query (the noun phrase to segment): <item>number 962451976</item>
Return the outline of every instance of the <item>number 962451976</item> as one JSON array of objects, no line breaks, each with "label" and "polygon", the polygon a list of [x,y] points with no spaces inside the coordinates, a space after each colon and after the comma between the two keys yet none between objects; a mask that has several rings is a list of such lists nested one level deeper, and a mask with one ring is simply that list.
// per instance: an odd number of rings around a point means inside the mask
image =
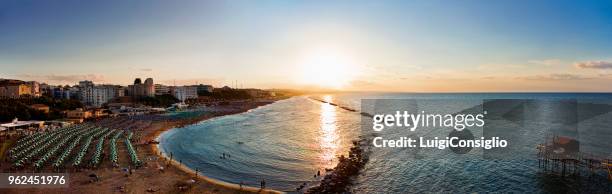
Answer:
[{"label": "number 962451976", "polygon": [[26,176],[22,175],[20,176],[8,176],[8,183],[11,185],[61,185],[66,184],[66,180],[64,176],[44,176],[28,175]]}]

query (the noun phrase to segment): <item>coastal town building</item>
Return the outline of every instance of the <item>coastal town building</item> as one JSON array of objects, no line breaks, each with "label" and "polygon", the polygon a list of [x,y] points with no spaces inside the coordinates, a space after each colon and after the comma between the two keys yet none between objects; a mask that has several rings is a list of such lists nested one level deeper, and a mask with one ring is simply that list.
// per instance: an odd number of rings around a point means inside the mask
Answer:
[{"label": "coastal town building", "polygon": [[124,89],[120,86],[114,85],[98,85],[93,88],[94,93],[93,98],[94,96],[93,102],[93,106],[98,107],[99,107],[115,98],[123,96],[124,92],[123,93]]},{"label": "coastal town building", "polygon": [[58,99],[80,99],[81,95],[81,92],[79,88],[77,87],[64,86],[60,86],[54,87],[56,86],[52,86],[50,87],[54,89],[51,89],[52,92],[51,97]]},{"label": "coastal town building", "polygon": [[129,85],[128,88],[128,94],[133,97],[142,97],[147,96],[151,97],[155,96],[155,86],[152,78],[147,78],[143,84],[140,78],[136,78],[133,85]]},{"label": "coastal town building", "polygon": [[161,95],[170,94],[170,88],[168,86],[160,84],[155,84],[155,95]]},{"label": "coastal town building", "polygon": [[38,82],[34,81],[29,81],[24,83],[29,86],[31,91],[30,94],[33,97],[39,97],[41,96],[40,85]]},{"label": "coastal town building", "polygon": [[58,99],[64,99],[64,88],[60,86],[45,85],[41,87],[44,96],[47,96]]},{"label": "coastal town building", "polygon": [[114,92],[114,96],[117,97],[121,97],[125,96],[126,90],[127,89],[123,86],[118,85],[114,85],[115,89]]},{"label": "coastal town building", "polygon": [[30,109],[31,108],[35,110],[41,111],[47,114],[49,113],[50,107],[46,105],[42,104],[32,104],[34,105],[30,105]]},{"label": "coastal town building", "polygon": [[38,129],[43,127],[45,122],[43,121],[38,121],[34,120],[30,121],[21,121],[16,118],[12,121],[13,122],[0,124],[0,127],[5,128],[3,129],[7,131],[16,130],[23,130],[34,129]]},{"label": "coastal town building", "polygon": [[19,80],[3,80],[1,81],[0,82],[0,97],[9,98],[18,98],[24,95],[31,95],[32,91],[31,87],[24,82]]},{"label": "coastal town building", "polygon": [[41,95],[42,96],[47,96],[51,97],[52,95],[51,87],[50,87],[51,85],[44,83],[40,83],[42,84],[39,84]]},{"label": "coastal town building", "polygon": [[147,78],[144,83],[144,96],[146,96],[153,97],[155,94],[155,89],[154,85],[153,80],[152,78]]},{"label": "coastal town building", "polygon": [[197,87],[195,86],[179,86],[177,87],[173,87],[172,90],[172,95],[179,100],[183,102],[188,99],[197,99],[198,97]]},{"label": "coastal town building", "polygon": [[87,105],[91,105],[93,102],[93,89],[94,85],[92,81],[86,80],[84,81],[80,81],[78,86],[80,91],[80,99],[83,104]]},{"label": "coastal town building", "polygon": [[123,95],[123,89],[121,86],[113,85],[94,85],[92,81],[86,81],[88,80],[79,82],[79,86],[81,95],[81,101],[84,105],[88,106],[99,107],[113,99],[119,97]]},{"label": "coastal town building", "polygon": [[114,90],[113,92],[111,88],[109,88],[102,86],[96,86],[92,88],[91,87],[92,93],[92,98],[90,103],[86,105],[91,105],[97,107],[103,106],[101,105],[105,103],[110,99],[112,99],[112,97],[108,95],[110,94],[114,95]]},{"label": "coastal town building", "polygon": [[82,121],[83,119],[87,119],[91,117],[92,117],[92,113],[89,111],[85,110],[81,108],[76,108],[78,109],[66,111],[66,117],[69,119],[78,119]]},{"label": "coastal town building", "polygon": [[197,86],[197,93],[199,94],[212,93],[214,88],[212,87],[214,86],[210,85],[198,84],[200,85],[195,85],[196,88]]},{"label": "coastal town building", "polygon": [[136,78],[133,84],[134,85],[128,85],[128,95],[131,96],[135,97],[139,96],[143,96],[144,92],[144,87],[140,78]]}]

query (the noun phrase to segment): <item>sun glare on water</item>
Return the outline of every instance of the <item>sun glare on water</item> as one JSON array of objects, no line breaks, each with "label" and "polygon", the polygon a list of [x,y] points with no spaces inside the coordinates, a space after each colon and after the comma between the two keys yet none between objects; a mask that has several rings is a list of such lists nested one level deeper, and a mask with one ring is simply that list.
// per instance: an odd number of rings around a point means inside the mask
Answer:
[{"label": "sun glare on water", "polygon": [[[321,103],[321,109],[320,124],[321,128],[320,135],[321,133],[320,142],[320,146],[322,150],[321,157],[320,155],[321,163],[327,168],[332,167],[332,163],[335,158],[341,143],[340,137],[337,131],[336,107],[326,103]],[[328,102],[332,102],[332,96],[327,95],[323,98]]]},{"label": "sun glare on water", "polygon": [[344,54],[335,50],[329,49],[320,49],[308,54],[300,65],[298,81],[302,84],[336,89],[340,89],[348,85],[358,73],[358,67],[351,58]]}]

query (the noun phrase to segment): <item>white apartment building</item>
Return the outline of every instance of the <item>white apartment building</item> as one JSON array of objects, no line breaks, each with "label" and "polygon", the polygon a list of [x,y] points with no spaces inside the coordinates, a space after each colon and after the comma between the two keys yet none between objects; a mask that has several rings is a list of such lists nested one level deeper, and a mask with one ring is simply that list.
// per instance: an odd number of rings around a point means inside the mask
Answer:
[{"label": "white apartment building", "polygon": [[90,106],[99,107],[116,97],[121,96],[122,92],[119,90],[123,90],[120,86],[110,85],[100,85],[96,86],[90,81],[80,81],[79,84],[81,95],[81,100],[84,105]]},{"label": "white apartment building", "polygon": [[109,100],[113,98],[110,96],[114,96],[114,91],[109,91],[113,89],[111,89],[107,87],[101,86],[95,86],[93,89],[92,93],[93,95],[92,103],[91,105],[98,107],[102,106],[103,104],[109,101]]},{"label": "white apartment building", "polygon": [[183,102],[188,99],[198,99],[197,88],[196,86],[176,86],[178,87],[173,87],[172,95],[179,100]]}]

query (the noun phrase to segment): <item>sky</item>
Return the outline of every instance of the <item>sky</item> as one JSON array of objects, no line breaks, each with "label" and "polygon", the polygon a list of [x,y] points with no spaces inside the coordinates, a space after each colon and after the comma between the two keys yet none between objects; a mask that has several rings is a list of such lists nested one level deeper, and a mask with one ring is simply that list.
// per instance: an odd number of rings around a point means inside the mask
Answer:
[{"label": "sky", "polygon": [[0,0],[0,78],[32,80],[54,84],[74,84],[81,80],[92,80],[96,83],[129,84],[136,78],[152,77],[157,84],[177,85],[202,83],[219,86],[235,84],[240,87],[273,88],[327,88],[356,91],[442,92],[612,92],[612,1],[522,1],[475,0],[457,1],[424,0],[420,1],[245,1],[238,0],[226,1],[186,0],[172,1],[140,0],[70,1],[64,0],[50,1]]}]

